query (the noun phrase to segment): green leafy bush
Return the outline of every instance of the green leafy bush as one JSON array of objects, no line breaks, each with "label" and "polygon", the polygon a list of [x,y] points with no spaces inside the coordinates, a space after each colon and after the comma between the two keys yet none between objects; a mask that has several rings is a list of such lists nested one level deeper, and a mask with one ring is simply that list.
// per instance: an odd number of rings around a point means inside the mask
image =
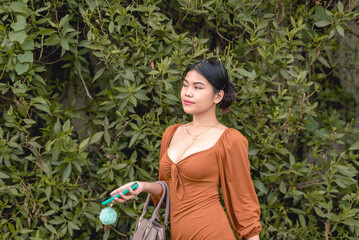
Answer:
[{"label": "green leafy bush", "polygon": [[350,24],[358,20],[357,1],[340,2],[272,0],[154,1],[50,1],[4,0],[0,6],[0,92],[0,111],[3,116],[0,121],[0,239],[64,239],[127,238],[143,206],[143,195],[134,201],[115,206],[121,217],[114,226],[105,230],[98,217],[102,207],[100,201],[119,185],[132,180],[155,181],[157,176],[159,150],[162,134],[169,125],[190,120],[182,111],[179,95],[183,70],[197,59],[217,57],[222,59],[238,92],[237,100],[228,114],[219,114],[222,123],[239,130],[249,139],[252,176],[261,206],[262,239],[359,239],[359,209],[358,170],[359,130],[355,124],[355,100],[340,83],[337,69],[346,64],[335,60],[333,54],[337,51],[340,39],[351,34]]}]

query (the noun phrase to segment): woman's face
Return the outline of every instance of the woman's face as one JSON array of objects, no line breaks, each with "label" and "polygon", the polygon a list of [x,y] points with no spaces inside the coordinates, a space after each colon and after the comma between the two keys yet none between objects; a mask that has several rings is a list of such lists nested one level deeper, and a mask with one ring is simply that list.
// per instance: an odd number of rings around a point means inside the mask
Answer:
[{"label": "woman's face", "polygon": [[198,114],[203,113],[212,109],[213,108],[215,109],[217,104],[222,100],[223,96],[223,92],[222,90],[217,93],[214,93],[214,89],[212,85],[208,80],[195,70],[192,70],[187,73],[183,82],[181,93],[181,98],[184,111],[189,114]]}]

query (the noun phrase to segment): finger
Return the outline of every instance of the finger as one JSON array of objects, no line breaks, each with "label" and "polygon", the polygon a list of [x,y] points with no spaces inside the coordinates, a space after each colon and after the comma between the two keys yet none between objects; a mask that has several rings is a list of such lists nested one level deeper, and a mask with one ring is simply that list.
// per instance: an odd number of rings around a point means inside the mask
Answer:
[{"label": "finger", "polygon": [[134,189],[134,190],[131,188],[129,188],[129,192],[128,195],[133,195],[131,196],[135,197],[140,193],[139,190],[140,192],[139,188]]},{"label": "finger", "polygon": [[121,198],[116,197],[115,200],[117,202],[119,202],[122,203],[126,201]]},{"label": "finger", "polygon": [[131,199],[132,197],[131,196],[127,196],[121,193],[121,198],[126,201]]},{"label": "finger", "polygon": [[114,196],[121,193],[122,192],[134,183],[131,182],[129,183],[128,183],[124,185],[123,185],[111,192],[111,195]]},{"label": "finger", "polygon": [[116,189],[110,193],[111,196],[115,196],[119,194],[127,188],[125,188],[121,187]]},{"label": "finger", "polygon": [[129,195],[135,195],[134,190],[131,188],[129,188]]}]

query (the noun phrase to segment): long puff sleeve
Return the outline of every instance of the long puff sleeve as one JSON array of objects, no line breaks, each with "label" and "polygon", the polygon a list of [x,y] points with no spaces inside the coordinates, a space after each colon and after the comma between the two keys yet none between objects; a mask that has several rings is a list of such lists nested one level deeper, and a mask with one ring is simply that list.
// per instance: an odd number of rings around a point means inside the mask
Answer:
[{"label": "long puff sleeve", "polygon": [[[166,152],[171,140],[174,133],[181,124],[174,124],[166,129],[162,136],[160,151],[160,162]],[[156,207],[162,195],[162,191],[160,195],[157,195],[151,194],[151,197],[154,204]],[[161,181],[165,181],[168,185],[168,179],[165,178],[165,176],[161,170],[161,167],[159,167],[159,175],[158,180]],[[165,203],[164,203],[160,206],[165,207]]]},{"label": "long puff sleeve", "polygon": [[217,151],[219,162],[220,178],[224,201],[227,213],[232,226],[235,230],[239,239],[252,237],[261,233],[262,227],[259,221],[260,217],[260,208],[258,200],[250,174],[250,166],[248,156],[248,141],[240,132],[234,129],[229,129],[225,133],[226,135],[218,146]]}]

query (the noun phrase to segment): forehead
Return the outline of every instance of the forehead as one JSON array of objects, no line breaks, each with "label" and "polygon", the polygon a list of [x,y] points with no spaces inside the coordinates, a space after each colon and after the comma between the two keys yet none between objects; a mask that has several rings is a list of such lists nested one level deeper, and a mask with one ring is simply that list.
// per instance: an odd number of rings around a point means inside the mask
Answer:
[{"label": "forehead", "polygon": [[201,83],[207,85],[205,84],[209,84],[208,80],[203,76],[201,74],[194,70],[192,70],[188,72],[187,73],[184,79],[185,80],[190,83]]}]

